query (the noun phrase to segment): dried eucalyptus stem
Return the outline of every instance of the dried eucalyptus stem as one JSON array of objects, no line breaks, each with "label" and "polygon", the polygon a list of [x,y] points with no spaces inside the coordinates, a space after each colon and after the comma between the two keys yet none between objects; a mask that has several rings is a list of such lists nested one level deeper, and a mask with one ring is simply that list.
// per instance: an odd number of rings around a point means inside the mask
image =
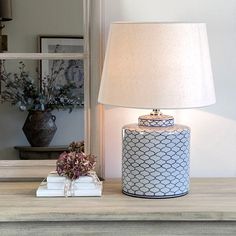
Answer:
[{"label": "dried eucalyptus stem", "polygon": [[43,77],[42,80],[42,90],[37,83],[40,78],[33,79],[28,71],[26,71],[26,67],[23,62],[19,62],[18,73],[8,73],[5,66],[5,61],[3,61],[2,66],[2,73],[1,80],[3,88],[0,100],[2,102],[9,102],[13,105],[16,105],[19,109],[23,111],[28,110],[37,110],[41,111],[57,109],[69,110],[70,113],[74,108],[82,107],[81,99],[73,92],[77,88],[74,81],[69,82],[66,84],[56,84],[58,77],[63,76],[67,70],[70,65],[66,65],[64,60],[57,60],[53,61],[50,74]]}]

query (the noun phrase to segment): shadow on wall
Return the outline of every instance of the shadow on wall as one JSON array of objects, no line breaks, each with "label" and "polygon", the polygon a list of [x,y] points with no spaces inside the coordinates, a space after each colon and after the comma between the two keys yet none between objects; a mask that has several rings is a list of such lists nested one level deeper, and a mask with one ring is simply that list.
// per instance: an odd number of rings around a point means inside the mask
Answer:
[{"label": "shadow on wall", "polygon": [[[216,76],[214,76],[215,85],[216,93],[216,104],[213,105],[205,108],[203,108],[200,110],[210,113],[215,114],[222,117],[236,121],[236,111],[235,107],[236,95],[235,88],[236,90],[236,80],[232,79],[230,82],[230,76],[226,78],[224,78],[223,74],[219,74]],[[236,73],[236,71],[232,71],[231,77],[233,77],[232,75]],[[223,65],[221,69],[226,69]]]}]

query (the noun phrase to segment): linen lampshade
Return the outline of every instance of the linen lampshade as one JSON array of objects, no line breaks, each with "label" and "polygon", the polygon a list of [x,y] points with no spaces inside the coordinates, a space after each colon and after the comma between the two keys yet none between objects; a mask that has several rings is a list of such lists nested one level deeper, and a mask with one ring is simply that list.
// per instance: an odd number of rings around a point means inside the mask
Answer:
[{"label": "linen lampshade", "polygon": [[120,22],[111,24],[110,33],[108,39],[100,89],[98,101],[104,104],[108,104],[117,106],[139,108],[159,108],[164,109],[201,107],[215,103],[215,94],[207,38],[206,27],[204,23],[141,23]]}]

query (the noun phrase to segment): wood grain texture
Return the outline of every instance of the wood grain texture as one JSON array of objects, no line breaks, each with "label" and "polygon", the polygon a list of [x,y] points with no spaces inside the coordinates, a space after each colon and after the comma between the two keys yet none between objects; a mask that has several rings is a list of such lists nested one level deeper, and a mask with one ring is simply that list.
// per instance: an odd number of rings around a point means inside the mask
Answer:
[{"label": "wood grain texture", "polygon": [[138,236],[148,236],[152,235],[159,236],[203,236],[235,236],[236,232],[235,223],[233,222],[163,222],[154,222],[156,221],[148,222],[136,222],[130,221],[132,222],[30,222],[32,223],[26,222],[4,223],[0,223],[0,231],[1,235],[37,235],[50,236],[54,235],[58,236],[63,235],[70,235],[68,236],[77,235],[88,235],[105,236],[103,235],[129,236],[133,235]]},{"label": "wood grain texture", "polygon": [[35,193],[39,183],[37,182],[4,182],[0,183],[0,222],[57,222],[70,222],[74,221],[78,222],[87,221],[236,221],[236,179],[232,178],[221,179],[217,178],[214,179],[191,179],[191,193],[181,198],[157,200],[133,198],[122,194],[120,181],[104,181],[103,197],[57,198],[36,198]]}]

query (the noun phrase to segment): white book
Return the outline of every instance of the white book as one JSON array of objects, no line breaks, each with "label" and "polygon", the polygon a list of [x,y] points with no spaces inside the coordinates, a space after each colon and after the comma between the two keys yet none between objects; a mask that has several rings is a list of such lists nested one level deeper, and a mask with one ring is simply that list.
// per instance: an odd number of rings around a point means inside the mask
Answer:
[{"label": "white book", "polygon": [[[82,189],[80,190],[89,189],[96,189],[98,184],[100,184],[100,182],[81,182],[77,183],[79,182],[73,184],[73,186],[74,189],[79,189],[77,190]],[[47,188],[50,189],[55,190],[53,189],[64,190],[65,184],[66,183],[60,182],[47,182]]]},{"label": "white book", "polygon": [[[47,182],[60,183],[64,183],[66,181],[66,177],[62,176],[59,176],[56,171],[52,171],[52,173],[51,171],[47,177]],[[79,178],[75,180],[75,183],[79,183],[83,182],[88,183],[94,182],[94,178],[91,176],[80,176]],[[94,172],[93,173],[96,177],[96,173]]]},{"label": "white book", "polygon": [[[36,192],[36,196],[39,197],[64,197],[65,195],[64,190],[57,189],[48,189],[47,186],[47,182],[45,181],[43,181],[40,185]],[[71,191],[68,191],[68,196],[78,196],[82,197],[93,196],[101,196],[102,194],[102,184],[98,185],[97,186],[97,187],[93,189],[82,189],[78,190],[74,189],[74,193],[73,195]]]}]

